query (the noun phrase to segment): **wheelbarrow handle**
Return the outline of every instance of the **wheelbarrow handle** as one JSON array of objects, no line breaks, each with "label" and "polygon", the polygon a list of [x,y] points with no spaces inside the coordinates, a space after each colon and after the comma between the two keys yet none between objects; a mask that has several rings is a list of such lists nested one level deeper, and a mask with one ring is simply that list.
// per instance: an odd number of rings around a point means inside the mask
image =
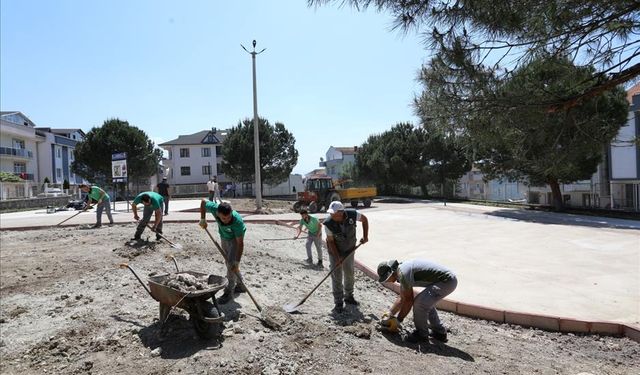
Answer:
[{"label": "wheelbarrow handle", "polygon": [[133,274],[141,284],[150,296],[155,299],[155,298],[150,291],[147,286],[141,279],[132,267],[127,263],[121,263],[119,267],[122,268],[128,268]]}]

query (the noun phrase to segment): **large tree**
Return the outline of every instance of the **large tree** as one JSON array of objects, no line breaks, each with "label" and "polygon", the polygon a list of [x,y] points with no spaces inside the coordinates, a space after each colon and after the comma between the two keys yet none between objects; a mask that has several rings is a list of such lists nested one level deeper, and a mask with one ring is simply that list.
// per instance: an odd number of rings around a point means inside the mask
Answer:
[{"label": "large tree", "polygon": [[356,161],[355,173],[359,179],[371,181],[385,189],[392,189],[397,185],[420,186],[426,195],[428,184],[441,184],[449,180],[458,178],[467,170],[469,165],[462,148],[458,146],[455,137],[443,133],[433,128],[416,127],[409,123],[399,123],[389,130],[379,134],[372,135],[359,149]]},{"label": "large tree", "polygon": [[350,4],[358,9],[375,8],[380,11],[389,11],[395,18],[395,26],[406,31],[416,29],[423,32],[433,58],[427,67],[437,64],[447,68],[450,79],[443,82],[445,91],[469,101],[469,86],[482,77],[487,69],[495,73],[496,78],[503,80],[509,78],[512,73],[526,65],[542,52],[557,56],[569,56],[576,65],[583,67],[595,67],[596,71],[583,82],[572,83],[580,90],[572,90],[555,97],[539,98],[539,102],[553,110],[559,110],[577,105],[581,100],[587,99],[640,75],[640,2],[636,0],[516,0],[506,1],[484,0],[418,0],[414,1],[398,0],[307,0],[310,5],[330,3]]},{"label": "large tree", "polygon": [[154,144],[143,131],[125,121],[116,118],[105,121],[102,126],[92,128],[87,134],[85,139],[75,147],[75,159],[71,167],[75,173],[91,181],[98,179],[107,182],[111,182],[111,158],[113,153],[126,152],[128,157],[127,162],[127,172],[130,181],[155,175],[158,171],[158,166],[162,156],[162,152],[154,147]]},{"label": "large tree", "polygon": [[[262,183],[277,184],[287,180],[291,172],[297,163],[298,153],[295,147],[295,137],[286,129],[284,124],[277,122],[272,126],[265,118],[259,118],[259,133],[260,163]],[[222,151],[224,158],[222,167],[225,174],[238,181],[249,181],[253,179],[255,169],[254,148],[254,127],[252,119],[246,118],[230,130],[223,143]]]},{"label": "large tree", "polygon": [[[489,73],[484,87],[474,94],[474,102],[447,101],[447,97],[437,85],[437,79],[431,80],[421,98],[419,109],[421,116],[428,117],[437,127],[451,129],[458,134],[463,134],[487,178],[504,177],[510,180],[521,180],[534,185],[548,184],[552,190],[555,209],[560,210],[563,204],[559,185],[589,178],[595,172],[602,159],[604,147],[610,142],[627,119],[628,105],[624,89],[616,88],[583,100],[577,105],[556,112],[538,104],[546,98],[554,98],[574,94],[582,89],[579,83],[585,84],[594,73],[593,68],[575,67],[568,58],[545,55],[535,59],[527,65],[515,71],[509,79],[504,81],[492,80]],[[431,78],[438,77],[435,73]]]}]

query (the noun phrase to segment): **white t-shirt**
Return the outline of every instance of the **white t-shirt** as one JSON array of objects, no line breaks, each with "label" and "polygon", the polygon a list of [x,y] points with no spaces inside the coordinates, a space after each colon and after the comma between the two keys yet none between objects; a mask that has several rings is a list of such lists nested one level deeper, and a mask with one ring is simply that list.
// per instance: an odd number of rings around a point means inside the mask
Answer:
[{"label": "white t-shirt", "polygon": [[217,191],[218,189],[218,184],[217,182],[209,181],[207,183],[208,190],[211,191]]}]

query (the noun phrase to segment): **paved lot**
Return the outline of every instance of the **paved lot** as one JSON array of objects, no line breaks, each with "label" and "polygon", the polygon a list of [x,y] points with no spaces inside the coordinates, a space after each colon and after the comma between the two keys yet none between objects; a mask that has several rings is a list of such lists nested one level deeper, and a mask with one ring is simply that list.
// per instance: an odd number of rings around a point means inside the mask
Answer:
[{"label": "paved lot", "polygon": [[[538,212],[461,204],[422,202],[392,204],[375,202],[373,207],[360,211],[368,216],[371,228],[369,243],[359,249],[356,258],[374,270],[381,260],[393,258],[400,260],[415,258],[427,258],[447,266],[455,271],[459,278],[458,288],[448,299],[499,309],[596,321],[612,321],[640,327],[640,221]],[[49,214],[42,210],[0,214],[0,228],[54,225],[77,212],[72,211]],[[195,231],[198,213],[177,211],[198,208],[199,200],[173,200],[171,206],[172,213],[164,219],[168,222],[193,220]],[[298,219],[298,214],[289,213],[276,215],[244,215],[249,220]],[[132,222],[132,214],[126,210],[126,204],[118,203],[114,217],[117,223]],[[77,216],[64,224],[90,224],[95,222],[95,212],[87,212]]]}]

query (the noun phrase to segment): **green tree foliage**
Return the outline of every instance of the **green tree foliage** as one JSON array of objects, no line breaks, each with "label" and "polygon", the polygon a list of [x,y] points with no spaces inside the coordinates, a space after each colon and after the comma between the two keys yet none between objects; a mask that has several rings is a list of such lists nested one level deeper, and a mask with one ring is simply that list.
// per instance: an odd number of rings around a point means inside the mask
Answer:
[{"label": "green tree foliage", "polygon": [[0,182],[23,182],[24,180],[18,176],[11,173],[7,172],[0,171]]},{"label": "green tree foliage", "polygon": [[[298,160],[298,152],[295,147],[295,137],[286,129],[284,124],[277,122],[272,126],[265,118],[259,118],[260,163],[262,183],[277,184],[287,180]],[[254,177],[255,164],[254,157],[254,127],[252,119],[247,118],[231,129],[224,141],[222,152],[224,156],[222,167],[226,175],[237,181],[251,181]]]},{"label": "green tree foliage", "polygon": [[386,132],[370,136],[367,140],[359,149],[356,161],[356,174],[360,180],[370,181],[380,186],[386,191],[400,185],[421,186],[424,194],[426,194],[426,185],[434,183],[441,183],[447,180],[459,178],[469,167],[463,149],[457,145],[457,140],[451,136],[445,136],[440,132],[433,129],[417,128],[409,123],[399,123]]},{"label": "green tree foliage", "polygon": [[68,180],[66,179],[64,179],[63,184],[63,189],[68,190],[70,188],[70,184]]},{"label": "green tree foliage", "polygon": [[90,181],[100,180],[111,181],[111,157],[113,153],[126,152],[128,157],[127,162],[127,173],[130,181],[148,177],[157,173],[159,163],[162,157],[162,152],[154,148],[154,144],[143,131],[125,121],[117,119],[106,120],[101,127],[93,127],[87,134],[85,140],[77,144],[74,155],[75,159],[72,165],[72,170],[77,174]]},{"label": "green tree foliage", "polygon": [[425,40],[432,53],[433,58],[426,68],[433,69],[435,64],[447,69],[450,78],[444,82],[444,90],[456,96],[465,96],[471,86],[489,70],[500,80],[507,79],[515,71],[523,67],[542,53],[558,56],[570,56],[576,65],[584,67],[594,67],[598,70],[583,82],[573,82],[580,90],[563,91],[560,96],[539,98],[540,103],[556,109],[567,108],[640,75],[640,37],[640,3],[636,0],[545,0],[513,0],[509,1],[477,0],[444,1],[436,0],[307,0],[310,5],[330,3],[350,4],[358,9],[374,8],[380,11],[388,11],[395,17],[395,26],[406,31],[417,30],[425,32]]},{"label": "green tree foliage", "polygon": [[543,99],[575,94],[581,90],[580,81],[587,86],[594,69],[574,66],[568,58],[542,56],[514,72],[510,79],[502,82],[487,80],[487,85],[476,93],[476,100],[467,102],[442,100],[442,90],[436,86],[437,79],[428,81],[428,88],[419,101],[421,116],[435,116],[435,123],[442,128],[453,128],[456,133],[465,135],[468,144],[475,152],[475,159],[488,178],[505,177],[511,180],[522,180],[534,185],[549,184],[552,190],[555,208],[559,210],[562,206],[559,183],[569,183],[588,178],[596,171],[606,145],[613,139],[627,118],[628,106],[624,90],[617,88],[584,100],[577,105],[560,111],[551,111],[548,107],[539,104]]}]

